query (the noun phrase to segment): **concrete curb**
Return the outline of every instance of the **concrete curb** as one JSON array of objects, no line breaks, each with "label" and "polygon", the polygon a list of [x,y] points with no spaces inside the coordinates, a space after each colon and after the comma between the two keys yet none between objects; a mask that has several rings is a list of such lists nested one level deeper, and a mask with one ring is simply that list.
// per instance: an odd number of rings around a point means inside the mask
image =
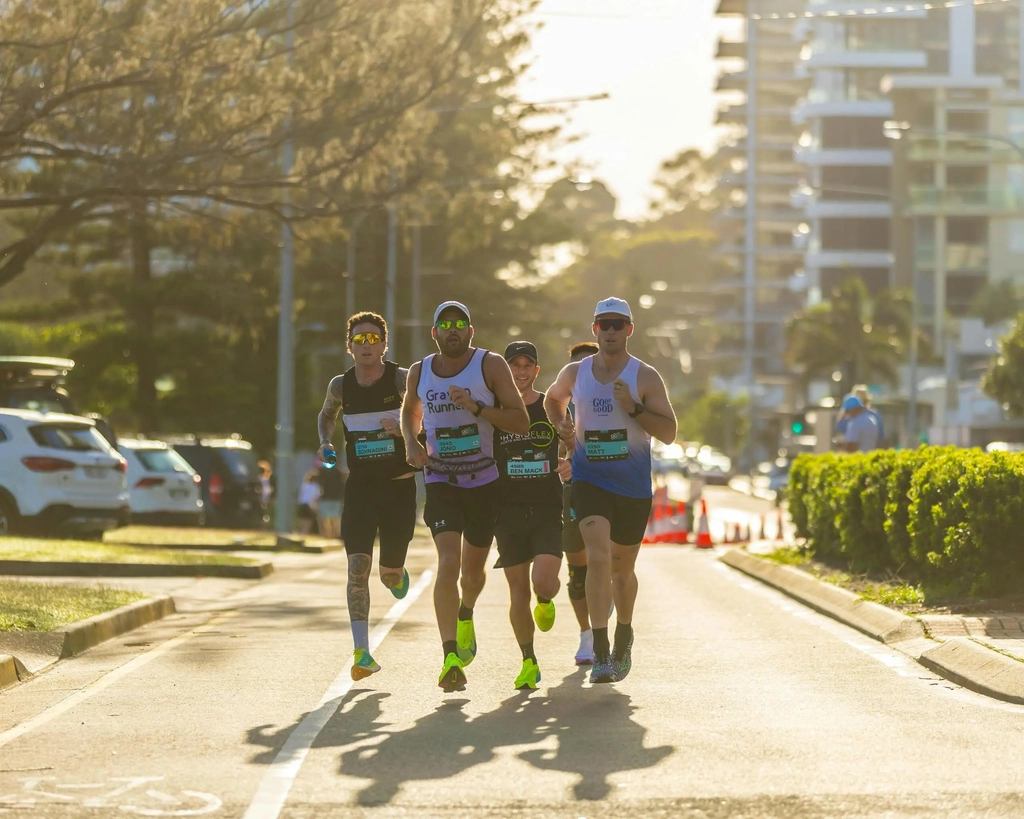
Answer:
[{"label": "concrete curb", "polygon": [[0,654],[0,689],[32,676],[60,659],[72,657],[108,640],[175,613],[175,604],[170,596],[163,595],[133,603],[50,632],[17,632],[0,634],[0,651],[11,653]]},{"label": "concrete curb", "polygon": [[273,563],[267,562],[250,565],[154,564],[104,563],[0,560],[0,575],[27,576],[120,577],[173,577],[180,576],[219,577],[249,579],[262,579],[275,571]]},{"label": "concrete curb", "polygon": [[1024,663],[969,638],[951,638],[939,643],[927,636],[921,621],[874,603],[862,600],[851,592],[821,581],[794,567],[776,564],[767,559],[756,557],[738,549],[732,549],[719,558],[723,563],[767,584],[804,604],[908,655],[930,670],[970,690],[1011,703],[1024,704]]},{"label": "concrete curb", "polygon": [[314,545],[300,545],[255,546],[243,544],[204,543],[176,544],[130,543],[116,544],[135,548],[181,550],[192,551],[208,551],[220,553],[249,552],[316,554],[334,553],[342,551],[343,545],[339,542]]},{"label": "concrete curb", "polygon": [[1014,659],[971,639],[962,637],[948,639],[940,645],[925,652],[918,658],[921,664],[960,685],[991,697],[1016,704],[1024,704],[1024,663]]},{"label": "concrete curb", "polygon": [[0,654],[0,690],[13,685],[19,681],[18,673],[15,661],[13,656],[4,654]]},{"label": "concrete curb", "polygon": [[926,637],[923,625],[917,620],[876,603],[865,601],[851,592],[821,581],[794,567],[778,564],[749,554],[739,549],[733,549],[720,557],[721,561],[781,591],[818,611],[843,622],[881,642],[888,644]]}]

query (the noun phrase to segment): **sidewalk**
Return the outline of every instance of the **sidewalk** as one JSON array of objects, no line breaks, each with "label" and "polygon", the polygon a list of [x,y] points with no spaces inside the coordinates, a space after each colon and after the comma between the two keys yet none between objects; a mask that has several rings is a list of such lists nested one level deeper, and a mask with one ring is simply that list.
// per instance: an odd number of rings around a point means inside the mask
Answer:
[{"label": "sidewalk", "polygon": [[935,639],[943,640],[955,637],[968,637],[1010,655],[1024,662],[1024,612],[994,612],[986,616],[938,615],[919,615],[917,619],[923,623],[928,634]]}]

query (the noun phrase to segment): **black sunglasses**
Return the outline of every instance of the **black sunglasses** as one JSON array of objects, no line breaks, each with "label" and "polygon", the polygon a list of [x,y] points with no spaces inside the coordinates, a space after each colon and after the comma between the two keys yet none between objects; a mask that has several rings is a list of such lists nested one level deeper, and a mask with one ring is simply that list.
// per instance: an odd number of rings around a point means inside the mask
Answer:
[{"label": "black sunglasses", "polygon": [[630,324],[629,320],[622,318],[605,318],[595,320],[595,322],[601,330],[606,331],[610,330],[619,331],[621,330]]}]

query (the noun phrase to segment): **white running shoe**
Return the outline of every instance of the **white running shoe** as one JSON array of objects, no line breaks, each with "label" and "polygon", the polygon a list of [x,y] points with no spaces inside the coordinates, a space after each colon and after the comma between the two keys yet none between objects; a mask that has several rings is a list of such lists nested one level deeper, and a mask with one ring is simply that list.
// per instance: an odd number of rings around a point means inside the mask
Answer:
[{"label": "white running shoe", "polygon": [[595,660],[593,631],[589,629],[580,633],[580,644],[575,656],[575,661],[577,665],[592,665]]}]

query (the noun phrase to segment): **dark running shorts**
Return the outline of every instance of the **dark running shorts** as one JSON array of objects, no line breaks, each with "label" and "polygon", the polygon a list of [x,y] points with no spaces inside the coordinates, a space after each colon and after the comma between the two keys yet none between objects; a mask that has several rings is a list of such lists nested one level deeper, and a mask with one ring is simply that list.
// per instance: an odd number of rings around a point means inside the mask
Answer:
[{"label": "dark running shorts", "polygon": [[446,532],[457,532],[462,534],[466,542],[478,548],[489,548],[493,542],[501,496],[497,480],[479,487],[463,488],[446,483],[430,482],[426,484],[426,498],[424,510],[424,521],[434,536]]},{"label": "dark running shorts", "polygon": [[531,562],[536,556],[544,554],[561,557],[562,521],[561,510],[555,506],[512,505],[500,509],[497,523],[496,535],[499,557],[495,568],[506,568]]},{"label": "dark running shorts", "polygon": [[350,476],[346,486],[341,525],[341,534],[347,554],[371,554],[375,539],[379,536],[380,545],[379,564],[387,568],[399,568],[404,566],[409,544],[414,534],[416,519],[416,482],[414,478],[397,479],[357,478]]},{"label": "dark running shorts", "polygon": [[636,546],[642,542],[652,507],[652,498],[636,498],[624,496],[605,490],[585,481],[572,481],[572,505],[578,522],[592,516],[597,516],[607,519],[611,526],[611,539],[613,543],[625,546]]}]

